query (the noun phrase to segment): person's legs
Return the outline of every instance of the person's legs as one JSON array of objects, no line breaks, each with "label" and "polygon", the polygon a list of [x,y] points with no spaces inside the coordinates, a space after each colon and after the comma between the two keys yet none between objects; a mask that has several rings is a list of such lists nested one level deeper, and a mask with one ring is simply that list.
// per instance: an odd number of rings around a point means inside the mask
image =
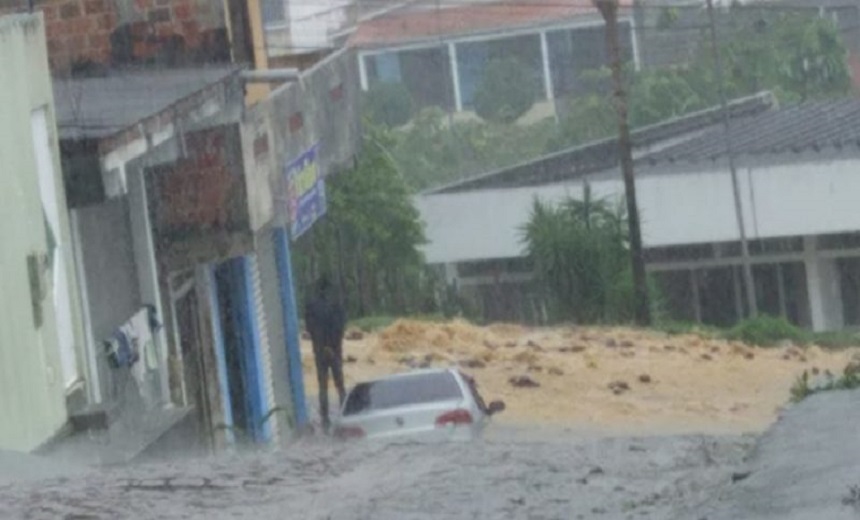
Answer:
[{"label": "person's legs", "polygon": [[314,353],[318,383],[319,399],[319,412],[322,426],[324,431],[328,431],[330,422],[329,417],[328,386],[328,364],[325,359],[326,355],[324,349],[314,347]]},{"label": "person's legs", "polygon": [[346,395],[345,390],[343,371],[343,366],[342,345],[338,344],[333,349],[333,358],[331,361],[332,373],[334,381],[338,394],[341,407],[343,406]]}]

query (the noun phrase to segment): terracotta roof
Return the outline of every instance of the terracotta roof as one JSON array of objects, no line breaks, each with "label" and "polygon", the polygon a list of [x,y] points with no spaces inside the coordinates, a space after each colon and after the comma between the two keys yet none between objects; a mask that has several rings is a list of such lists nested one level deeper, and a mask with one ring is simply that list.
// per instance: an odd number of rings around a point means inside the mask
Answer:
[{"label": "terracotta roof", "polygon": [[[435,9],[427,8],[419,10],[399,10],[359,24],[347,44],[356,47],[373,47],[443,36],[452,36],[501,29],[555,23],[574,17],[598,14],[591,0],[505,0],[489,3],[480,3]],[[622,8],[632,7],[632,0],[620,0]],[[422,1],[423,6],[430,5]]]}]

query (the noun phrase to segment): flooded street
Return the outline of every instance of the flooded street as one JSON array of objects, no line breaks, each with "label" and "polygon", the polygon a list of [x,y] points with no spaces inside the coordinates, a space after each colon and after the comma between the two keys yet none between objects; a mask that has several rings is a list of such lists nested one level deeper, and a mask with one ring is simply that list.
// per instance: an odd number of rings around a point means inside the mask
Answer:
[{"label": "flooded street", "polygon": [[134,518],[218,519],[237,518],[377,519],[500,518],[570,519],[579,518],[683,518],[683,512],[705,500],[708,491],[730,478],[753,441],[749,437],[594,438],[559,430],[526,431],[497,426],[483,441],[467,444],[422,445],[413,443],[377,444],[342,444],[316,438],[301,441],[286,451],[227,457],[202,461],[188,460],[125,467],[43,481],[0,485],[0,502],[4,518],[87,520]]}]

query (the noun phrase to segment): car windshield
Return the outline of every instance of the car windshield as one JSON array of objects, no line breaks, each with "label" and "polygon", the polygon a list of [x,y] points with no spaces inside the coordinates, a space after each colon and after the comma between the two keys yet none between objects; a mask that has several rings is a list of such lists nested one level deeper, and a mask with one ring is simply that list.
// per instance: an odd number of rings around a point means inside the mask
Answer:
[{"label": "car windshield", "polygon": [[430,403],[435,402],[462,399],[462,391],[455,378],[451,373],[420,374],[394,378],[358,384],[350,394],[346,403],[343,414],[350,415],[404,406]]}]

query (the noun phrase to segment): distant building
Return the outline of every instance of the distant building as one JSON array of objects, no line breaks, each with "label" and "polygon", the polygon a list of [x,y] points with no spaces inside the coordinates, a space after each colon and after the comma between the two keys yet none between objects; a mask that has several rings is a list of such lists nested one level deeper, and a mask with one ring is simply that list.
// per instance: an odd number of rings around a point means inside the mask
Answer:
[{"label": "distant building", "polygon": [[[554,100],[582,92],[585,86],[581,77],[582,72],[603,67],[607,62],[603,20],[590,0],[559,2],[526,0],[513,3],[501,1],[491,2],[460,3],[436,8],[425,2],[396,9],[359,23],[346,44],[358,50],[362,89],[367,90],[379,82],[403,83],[409,91],[417,108],[435,106],[458,113],[468,113],[474,110],[475,95],[486,65],[491,60],[503,57],[516,57],[541,88],[538,101],[528,119],[552,116],[555,112]],[[631,4],[623,2],[619,17],[620,35],[624,59],[639,66],[640,60]]]},{"label": "distant building", "polygon": [[5,72],[0,77],[0,199],[0,238],[0,417],[0,450],[31,451],[43,445],[61,432],[68,420],[68,408],[81,398],[85,384],[83,328],[79,309],[81,303],[66,202],[55,121],[56,113],[48,68],[44,28],[41,17],[32,15],[0,16],[0,64]]},{"label": "distant building", "polygon": [[415,4],[417,0],[318,0],[311,2],[303,0],[260,0],[261,4],[263,25],[265,29],[265,40],[269,58],[274,65],[282,67],[296,67],[304,69],[309,67],[331,53],[342,47],[344,41],[355,29],[356,25],[363,21],[410,4]]},{"label": "distant building", "polygon": [[[860,187],[856,171],[860,163],[860,102],[854,99],[813,102],[778,109],[771,95],[765,94],[732,103],[732,126],[744,220],[752,254],[755,289],[760,312],[784,316],[794,323],[819,331],[860,325],[860,211],[853,197]],[[635,131],[636,183],[648,270],[656,277],[673,318],[722,325],[731,324],[749,314],[744,301],[738,228],[718,109],[711,109]],[[581,197],[586,180],[595,197],[623,198],[615,139],[608,139],[561,152],[419,195],[417,204],[427,225],[428,246],[424,249],[428,263],[443,267],[449,279],[480,303],[487,319],[538,319],[539,302],[520,231],[536,197],[548,202]]]}]

